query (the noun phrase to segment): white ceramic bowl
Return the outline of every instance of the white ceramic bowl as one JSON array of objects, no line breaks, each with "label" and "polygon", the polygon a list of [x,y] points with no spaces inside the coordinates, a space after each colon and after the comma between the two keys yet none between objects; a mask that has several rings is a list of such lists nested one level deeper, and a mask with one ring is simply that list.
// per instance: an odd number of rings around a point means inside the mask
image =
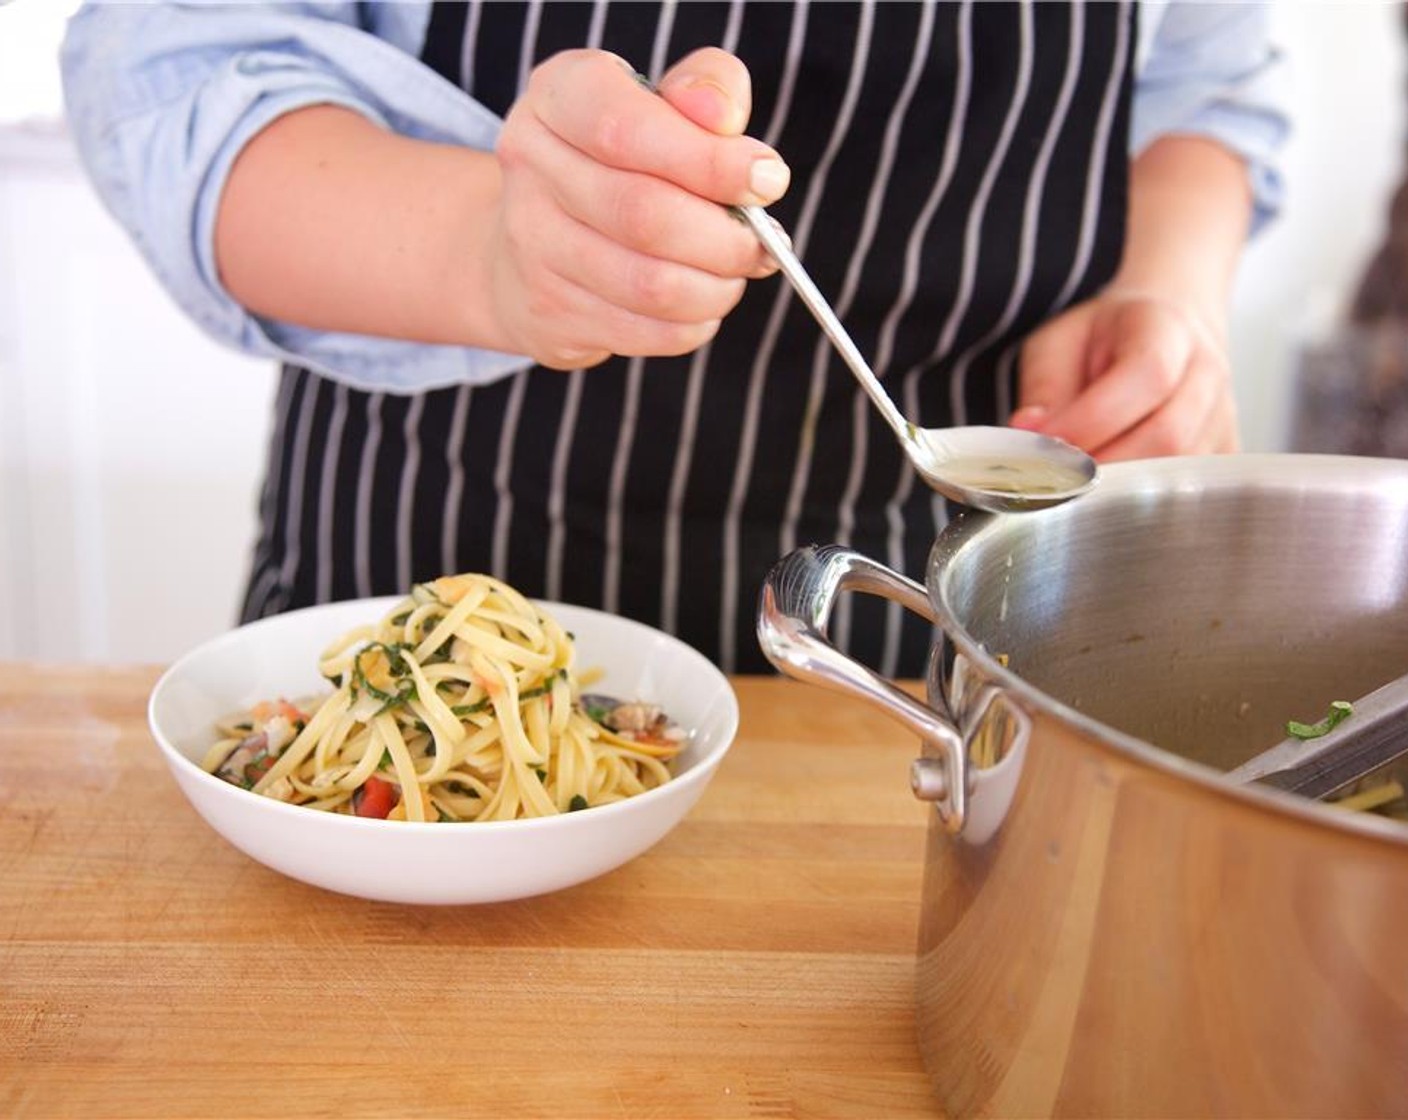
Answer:
[{"label": "white ceramic bowl", "polygon": [[530,896],[571,886],[618,867],[658,842],[697,801],[734,739],[738,718],[737,700],[725,676],[698,652],[673,637],[639,623],[586,608],[550,603],[542,604],[576,639],[577,670],[600,666],[605,674],[592,691],[658,703],[690,733],[690,743],[674,762],[675,777],[665,785],[620,802],[553,817],[500,822],[420,823],[364,819],[296,807],[252,793],[204,772],[198,763],[213,740],[215,719],[266,698],[316,695],[328,691],[316,668],[320,652],[348,628],[378,620],[399,596],[317,606],[262,620],[228,632],[181,657],[158,681],[147,705],[150,728],[180,788],[203,818],[232,845],[282,874],[331,890],[378,900],[428,904],[482,903]]}]

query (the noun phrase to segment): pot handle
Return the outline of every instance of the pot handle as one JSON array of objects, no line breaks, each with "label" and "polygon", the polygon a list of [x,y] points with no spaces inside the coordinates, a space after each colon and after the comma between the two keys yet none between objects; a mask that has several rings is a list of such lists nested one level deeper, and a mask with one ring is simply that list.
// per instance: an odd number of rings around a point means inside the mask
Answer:
[{"label": "pot handle", "polygon": [[787,676],[861,699],[895,719],[921,738],[934,751],[915,760],[911,767],[911,786],[917,798],[932,801],[949,831],[956,833],[963,828],[967,796],[967,762],[962,736],[954,724],[883,677],[836,649],[825,633],[836,596],[842,591],[861,591],[889,599],[932,621],[936,619],[924,587],[848,548],[828,545],[803,547],[790,553],[773,567],[761,590],[757,628],[760,647],[769,661]]}]

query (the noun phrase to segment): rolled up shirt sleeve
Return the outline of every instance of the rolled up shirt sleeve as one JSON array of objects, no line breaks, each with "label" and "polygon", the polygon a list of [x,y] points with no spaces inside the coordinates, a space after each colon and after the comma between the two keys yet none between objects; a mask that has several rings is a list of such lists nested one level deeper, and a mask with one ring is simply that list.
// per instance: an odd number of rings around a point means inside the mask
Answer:
[{"label": "rolled up shirt sleeve", "polygon": [[1162,135],[1201,135],[1217,141],[1245,160],[1253,201],[1253,234],[1280,211],[1285,187],[1279,156],[1290,130],[1288,74],[1284,56],[1273,40],[1270,5],[1263,3],[1195,2],[1174,0],[1141,5],[1141,54],[1132,109],[1131,150],[1136,154]]},{"label": "rolled up shirt sleeve", "polygon": [[210,336],[245,352],[304,365],[360,388],[410,392],[457,383],[491,381],[532,363],[525,356],[303,328],[253,315],[232,298],[220,282],[214,254],[214,227],[219,200],[234,160],[250,138],[285,113],[316,104],[341,104],[402,135],[489,150],[495,144],[502,121],[417,59],[429,5],[340,3],[259,5],[169,4],[96,4],[81,9],[70,22],[61,54],[67,114],[76,146],[99,194],[175,300]]}]

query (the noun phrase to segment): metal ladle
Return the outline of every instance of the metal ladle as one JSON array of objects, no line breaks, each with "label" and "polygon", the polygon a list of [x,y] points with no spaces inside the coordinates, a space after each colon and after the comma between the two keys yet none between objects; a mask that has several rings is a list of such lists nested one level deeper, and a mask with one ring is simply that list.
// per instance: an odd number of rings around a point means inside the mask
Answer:
[{"label": "metal ladle", "polygon": [[968,426],[943,429],[919,428],[904,418],[791,248],[786,236],[763,208],[756,206],[736,206],[729,209],[748,225],[769,252],[896,435],[909,460],[927,484],[945,496],[964,505],[996,512],[1032,511],[1066,502],[1090,489],[1097,479],[1097,463],[1085,452],[1057,438],[1020,429],[991,426]]}]

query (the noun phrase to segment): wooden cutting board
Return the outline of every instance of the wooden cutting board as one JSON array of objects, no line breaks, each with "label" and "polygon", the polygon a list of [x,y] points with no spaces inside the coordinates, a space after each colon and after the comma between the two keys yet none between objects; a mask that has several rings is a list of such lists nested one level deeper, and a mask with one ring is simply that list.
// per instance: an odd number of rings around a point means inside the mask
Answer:
[{"label": "wooden cutting board", "polygon": [[4,665],[0,682],[0,1116],[196,1116],[898,1117],[938,1115],[916,1048],[913,987],[926,809],[908,794],[907,765],[917,746],[902,728],[856,702],[780,678],[738,678],[740,737],[705,796],[678,829],[643,857],[598,880],[546,897],[482,907],[418,908],[345,898],[283,878],[228,846],[186,804],[146,731],[145,704],[156,670]]}]

